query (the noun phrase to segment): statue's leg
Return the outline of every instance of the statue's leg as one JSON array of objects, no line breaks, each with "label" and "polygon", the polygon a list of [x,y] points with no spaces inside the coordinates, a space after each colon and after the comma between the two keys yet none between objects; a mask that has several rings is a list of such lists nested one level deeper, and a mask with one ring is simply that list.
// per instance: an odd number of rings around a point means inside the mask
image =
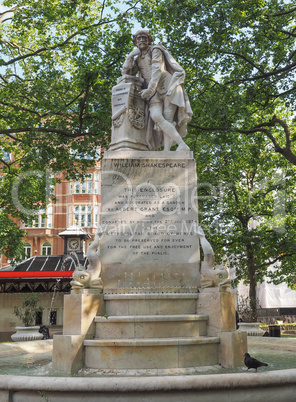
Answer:
[{"label": "statue's leg", "polygon": [[162,109],[162,105],[160,103],[156,103],[154,104],[150,104],[150,115],[152,119],[159,127],[162,131],[164,135],[165,136],[169,136],[171,144],[173,141],[179,145],[178,150],[189,150],[189,148],[184,142],[182,138],[179,134],[174,125],[174,124],[166,120],[163,115]]},{"label": "statue's leg", "polygon": [[[164,102],[163,109],[163,113],[164,119],[175,126],[173,122],[177,107],[178,106],[174,105],[167,101],[167,99],[166,97]],[[168,135],[164,133],[164,151],[170,151],[171,148],[174,143],[173,139]]]}]

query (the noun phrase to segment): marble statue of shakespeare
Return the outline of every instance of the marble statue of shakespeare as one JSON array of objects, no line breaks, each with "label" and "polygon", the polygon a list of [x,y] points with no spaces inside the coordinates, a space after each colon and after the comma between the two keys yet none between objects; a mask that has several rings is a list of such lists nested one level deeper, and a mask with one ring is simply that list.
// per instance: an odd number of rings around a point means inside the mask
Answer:
[{"label": "marble statue of shakespeare", "polygon": [[151,46],[152,38],[148,31],[140,30],[133,36],[133,42],[136,47],[127,57],[122,69],[122,74],[135,75],[135,74],[144,79],[144,89],[140,93],[141,97],[146,100],[147,104],[146,121],[146,139],[149,150],[156,150],[164,145],[164,151],[169,151],[172,145],[178,144],[177,151],[189,150],[189,148],[182,139],[187,133],[187,124],[190,120],[192,116],[192,111],[188,97],[184,87],[185,73],[182,68],[165,48],[161,44],[157,45]]}]

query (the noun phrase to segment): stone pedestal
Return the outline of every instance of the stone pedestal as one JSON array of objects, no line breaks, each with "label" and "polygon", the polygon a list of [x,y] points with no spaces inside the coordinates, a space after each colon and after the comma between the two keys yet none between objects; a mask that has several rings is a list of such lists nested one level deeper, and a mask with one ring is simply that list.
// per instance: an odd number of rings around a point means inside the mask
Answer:
[{"label": "stone pedestal", "polygon": [[202,312],[209,315],[209,319],[208,323],[207,330],[209,336],[217,336],[222,332],[227,332],[236,331],[235,302],[235,295],[229,291],[223,289],[219,287],[200,289],[200,291],[197,303],[197,311],[198,313]]},{"label": "stone pedestal", "polygon": [[84,347],[83,343],[85,338],[83,335],[54,335],[53,340],[53,345],[52,366],[53,370],[61,374],[74,374],[82,368],[84,364]]},{"label": "stone pedestal", "polygon": [[[100,248],[102,271],[101,275],[105,293],[101,295],[89,290],[77,290],[65,298],[64,335],[54,337],[53,369],[62,373],[74,373],[84,364],[93,369],[135,370],[183,369],[220,363],[225,367],[231,368],[242,364],[243,355],[246,350],[246,334],[236,331],[234,295],[223,288],[200,289],[200,269],[199,242],[194,230],[198,220],[196,164],[190,151],[171,152],[106,151],[102,163],[102,225],[106,225]],[[97,328],[94,332],[93,320]]]},{"label": "stone pedestal", "polygon": [[63,335],[83,335],[87,338],[92,338],[95,332],[94,323],[94,317],[98,315],[104,315],[105,310],[103,296],[98,289],[73,289],[70,295],[65,295],[64,300],[64,304]]},{"label": "stone pedestal", "polygon": [[112,129],[111,142],[109,150],[111,151],[120,150],[134,150],[147,151],[148,147],[146,141],[145,116],[145,102],[140,96],[139,91],[142,89],[143,79],[137,77],[125,75],[127,76],[122,77],[118,84],[112,88]]},{"label": "stone pedestal", "polygon": [[247,351],[247,335],[245,332],[233,331],[231,332],[221,332],[219,336],[220,337],[219,354],[219,362],[223,367],[232,369],[233,368],[240,367],[244,365],[244,355]]},{"label": "stone pedestal", "polygon": [[84,341],[85,351],[85,365],[91,368],[121,370],[150,369],[156,373],[160,369],[178,369],[182,370],[189,367],[217,365],[219,361],[219,337],[208,337],[206,331],[208,315],[196,315],[196,305],[197,293],[175,293],[165,294],[157,293],[153,294],[105,294],[106,308],[106,317],[97,317],[95,321],[97,329],[95,339]]},{"label": "stone pedestal", "polygon": [[55,335],[53,338],[53,370],[65,374],[72,374],[78,371],[84,364],[84,348],[83,344],[84,340],[93,338],[95,333],[94,317],[106,314],[105,311],[103,296],[98,289],[73,289],[70,295],[65,295],[64,300],[64,310],[63,335]]},{"label": "stone pedestal", "polygon": [[43,339],[43,334],[39,333],[40,326],[31,326],[27,327],[17,327],[15,328],[17,332],[11,336],[11,339],[16,342],[39,340]]},{"label": "stone pedestal", "polygon": [[163,293],[165,287],[178,288],[193,288],[197,289],[200,285],[199,264],[199,244],[198,239],[193,233],[193,225],[198,219],[196,192],[197,183],[195,162],[190,151],[172,152],[126,152],[117,151],[104,153],[102,175],[102,224],[107,225],[101,244],[102,278],[105,289],[118,289],[141,288],[158,290]]},{"label": "stone pedestal", "polygon": [[240,332],[236,330],[235,305],[235,295],[228,290],[222,287],[218,287],[212,288],[201,289],[200,292],[197,303],[197,312],[200,313],[201,311],[209,316],[207,331],[208,336],[220,336],[219,357],[219,361],[222,366],[226,368],[234,368],[243,365],[243,361],[244,355],[247,351],[247,337],[245,332]]},{"label": "stone pedestal", "polygon": [[259,322],[248,323],[244,322],[240,322],[239,325],[239,331],[248,333],[247,334],[247,336],[263,336],[264,332],[260,327],[261,323]]},{"label": "stone pedestal", "polygon": [[84,341],[86,366],[91,368],[120,370],[147,369],[153,370],[174,368],[183,369],[190,367],[218,364],[219,338],[207,336],[207,326],[208,316],[202,313],[196,315],[196,301],[200,284],[199,263],[199,241],[193,230],[198,218],[196,191],[197,182],[195,161],[190,151],[166,152],[109,151],[104,153],[102,172],[102,223],[106,228],[101,244],[102,280],[104,284],[104,296],[106,303],[106,317],[96,317],[96,338]]}]

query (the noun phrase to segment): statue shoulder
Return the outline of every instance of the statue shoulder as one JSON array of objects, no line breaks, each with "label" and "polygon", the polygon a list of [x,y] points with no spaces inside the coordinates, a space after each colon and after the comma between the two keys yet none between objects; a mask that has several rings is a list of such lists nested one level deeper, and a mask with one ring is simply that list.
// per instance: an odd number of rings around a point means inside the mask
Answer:
[{"label": "statue shoulder", "polygon": [[161,44],[157,44],[155,45],[154,45],[150,47],[150,51],[153,52],[153,50],[157,49],[163,52],[168,52],[168,50]]}]

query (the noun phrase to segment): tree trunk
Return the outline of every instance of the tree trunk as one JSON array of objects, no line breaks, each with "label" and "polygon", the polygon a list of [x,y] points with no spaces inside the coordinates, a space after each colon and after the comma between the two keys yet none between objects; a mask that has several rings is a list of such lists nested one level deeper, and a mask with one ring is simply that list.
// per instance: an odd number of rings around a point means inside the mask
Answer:
[{"label": "tree trunk", "polygon": [[252,323],[257,321],[257,316],[256,295],[256,283],[255,274],[256,270],[254,262],[254,254],[253,252],[251,243],[248,243],[246,247],[247,247],[247,264],[250,284],[249,285],[249,292],[250,306],[252,319]]}]

